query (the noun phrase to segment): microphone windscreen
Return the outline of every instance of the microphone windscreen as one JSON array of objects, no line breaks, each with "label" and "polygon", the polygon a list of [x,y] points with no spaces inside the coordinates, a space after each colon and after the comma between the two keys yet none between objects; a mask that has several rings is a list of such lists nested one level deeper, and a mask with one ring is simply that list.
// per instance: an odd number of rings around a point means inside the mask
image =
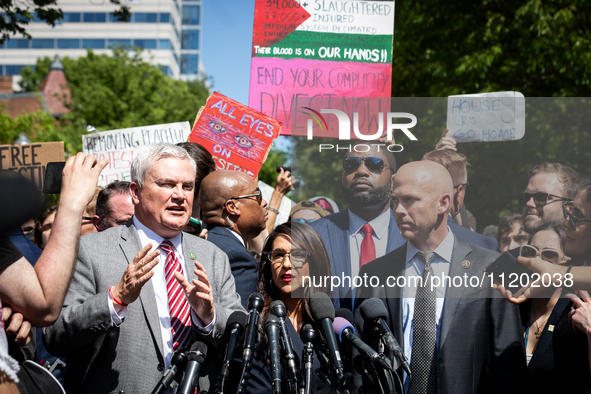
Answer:
[{"label": "microphone windscreen", "polygon": [[201,363],[203,363],[205,358],[207,354],[207,346],[204,342],[198,341],[197,341],[192,344],[188,357],[188,361],[197,361]]},{"label": "microphone windscreen", "polygon": [[241,311],[234,311],[228,318],[226,325],[226,327],[229,327],[237,323],[240,327],[244,328],[246,323],[247,317],[246,313],[245,313]]},{"label": "microphone windscreen", "polygon": [[286,308],[284,303],[280,300],[276,300],[272,302],[271,303],[269,309],[274,315],[280,318],[285,318],[286,316]]},{"label": "microphone windscreen", "polygon": [[350,328],[353,334],[354,334],[354,328],[349,321],[341,317],[336,317],[333,322],[333,329],[335,333],[335,335],[340,339],[338,340],[342,342],[341,334],[346,328]]},{"label": "microphone windscreen", "polygon": [[345,318],[343,319],[347,320],[352,323],[353,321],[354,323],[354,316],[352,312],[348,309],[344,308],[340,308],[335,312],[335,316],[338,317]]},{"label": "microphone windscreen", "polygon": [[386,307],[381,299],[377,298],[369,298],[363,302],[360,306],[360,312],[362,316],[365,321],[372,321],[378,318],[383,318],[381,319],[387,320],[389,315]]},{"label": "microphone windscreen", "polygon": [[319,324],[323,320],[327,318],[332,321],[335,317],[335,311],[334,307],[330,298],[326,293],[319,292],[312,295],[310,299],[310,308],[311,314],[316,323]]},{"label": "microphone windscreen", "polygon": [[264,320],[264,326],[266,330],[267,326],[274,324],[277,325],[279,324],[279,320],[278,320],[277,316],[276,316],[272,314],[267,315]]}]

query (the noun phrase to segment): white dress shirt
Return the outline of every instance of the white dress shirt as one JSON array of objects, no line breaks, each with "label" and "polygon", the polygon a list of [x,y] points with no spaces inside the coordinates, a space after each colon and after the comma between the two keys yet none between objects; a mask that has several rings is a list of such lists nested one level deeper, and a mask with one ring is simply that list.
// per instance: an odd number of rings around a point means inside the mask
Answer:
[{"label": "white dress shirt", "polygon": [[[359,268],[360,262],[361,244],[364,237],[364,233],[362,230],[362,226],[368,222],[363,219],[349,210],[349,238],[351,262],[351,272],[352,278],[359,274],[360,266]],[[372,237],[374,241],[376,256],[376,258],[382,257],[386,252],[388,241],[388,230],[390,219],[390,208],[383,213],[369,222],[373,229]]]},{"label": "white dress shirt", "polygon": [[[409,277],[421,277],[424,270],[424,263],[417,254],[420,250],[407,241],[405,272],[407,286],[403,288],[403,296],[402,300],[403,314],[404,353],[412,366],[412,344],[414,313],[415,300],[417,288],[414,286],[414,281],[410,282],[413,286],[409,286]],[[436,254],[431,263],[434,276],[449,275],[450,264],[454,245],[454,235],[448,226],[448,234],[433,252]],[[436,288],[436,353],[438,355],[442,312],[444,305],[446,289],[443,285]],[[408,392],[410,382],[407,374],[405,372],[404,382],[405,392]]]},{"label": "white dress shirt", "polygon": [[[133,221],[138,232],[142,248],[151,243],[152,247],[149,253],[158,249],[160,250],[160,256],[158,264],[153,268],[154,274],[151,279],[155,295],[159,318],[161,326],[161,334],[166,368],[169,367],[173,351],[172,342],[172,335],[165,275],[165,267],[167,254],[159,248],[160,244],[164,241],[164,238],[158,235],[140,222],[134,214]],[[177,257],[181,266],[183,276],[188,279],[182,248],[182,232],[175,237],[169,240],[173,245]],[[116,326],[121,325],[127,313],[127,307],[123,307],[117,315],[112,300],[109,294],[108,304],[113,322]],[[204,327],[201,320],[191,307],[191,320],[200,331],[207,333],[213,329],[215,322],[215,316],[210,324]]]}]

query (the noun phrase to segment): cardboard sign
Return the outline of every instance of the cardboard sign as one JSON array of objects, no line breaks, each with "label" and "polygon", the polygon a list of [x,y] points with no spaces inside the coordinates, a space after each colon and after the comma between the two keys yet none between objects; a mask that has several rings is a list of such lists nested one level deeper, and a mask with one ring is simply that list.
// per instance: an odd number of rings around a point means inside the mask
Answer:
[{"label": "cardboard sign", "polygon": [[249,106],[283,123],[282,135],[301,135],[293,126],[292,101],[300,98],[325,97],[391,97],[392,56],[394,20],[394,1],[329,0],[304,2],[288,0],[256,0],[253,39],[249,100]]},{"label": "cardboard sign", "polygon": [[507,91],[476,94],[448,96],[447,126],[450,130],[448,136],[452,136],[459,142],[509,141],[519,140],[525,135],[525,97],[519,92]]},{"label": "cardboard sign", "polygon": [[267,156],[272,144],[273,140],[277,138],[281,129],[281,123],[215,91],[208,99],[204,107],[199,110],[189,141],[201,144],[212,154],[218,169],[233,170],[241,171],[255,178]]},{"label": "cardboard sign", "polygon": [[174,123],[128,128],[94,133],[83,136],[83,153],[88,154],[93,154],[100,160],[106,157],[110,162],[100,174],[98,184],[104,186],[115,180],[131,181],[130,168],[136,150],[142,146],[162,142],[175,144],[181,142],[186,142],[190,132],[190,122],[178,122]]},{"label": "cardboard sign", "polygon": [[35,143],[23,145],[0,145],[0,168],[17,172],[36,185],[39,190],[43,190],[43,185],[45,174],[46,164],[50,162],[65,162],[64,145],[63,141],[55,142]]}]

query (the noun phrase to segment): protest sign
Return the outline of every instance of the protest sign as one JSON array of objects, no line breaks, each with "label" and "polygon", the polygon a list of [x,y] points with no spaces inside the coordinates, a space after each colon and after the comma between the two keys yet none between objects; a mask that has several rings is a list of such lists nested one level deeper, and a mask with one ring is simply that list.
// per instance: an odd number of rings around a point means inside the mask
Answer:
[{"label": "protest sign", "polygon": [[43,184],[45,176],[46,164],[50,162],[62,162],[65,160],[64,151],[64,142],[55,142],[35,143],[23,145],[0,145],[0,168],[17,172],[33,183],[39,190],[43,190]]},{"label": "protest sign", "polygon": [[204,107],[199,110],[189,141],[201,144],[212,154],[218,169],[242,171],[254,178],[258,173],[262,164],[265,160],[273,140],[278,137],[281,129],[281,123],[248,107],[218,93],[214,92],[208,99]]},{"label": "protest sign", "polygon": [[255,0],[255,11],[249,101],[249,106],[283,123],[282,135],[303,135],[294,127],[290,111],[293,99],[319,97],[391,97],[392,52],[394,19],[394,1],[327,0],[312,2],[303,2],[291,0]]},{"label": "protest sign", "polygon": [[191,130],[189,122],[178,122],[174,123],[128,128],[94,133],[83,136],[83,153],[88,154],[93,154],[100,160],[106,157],[110,162],[101,173],[98,184],[103,187],[115,180],[131,181],[130,170],[135,151],[140,147],[148,144],[165,142],[175,144],[181,142],[186,142]]},{"label": "protest sign", "polygon": [[505,92],[497,92],[450,96],[448,97],[447,126],[450,130],[448,136],[452,136],[459,142],[509,141],[519,140],[525,135],[525,97],[519,92],[507,91]]}]

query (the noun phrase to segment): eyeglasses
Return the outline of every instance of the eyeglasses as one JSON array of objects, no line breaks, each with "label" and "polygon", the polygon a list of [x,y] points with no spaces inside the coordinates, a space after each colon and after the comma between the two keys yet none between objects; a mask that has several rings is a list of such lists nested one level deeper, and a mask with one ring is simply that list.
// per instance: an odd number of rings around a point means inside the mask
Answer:
[{"label": "eyeglasses", "polygon": [[302,223],[303,224],[307,224],[315,221],[318,219],[311,219],[307,220],[305,219],[301,219],[297,218],[299,219],[292,219],[292,222]]},{"label": "eyeglasses", "polygon": [[282,249],[275,249],[267,254],[268,259],[274,264],[279,264],[284,262],[286,256],[289,256],[291,264],[296,268],[301,268],[310,256],[310,253],[304,250],[296,249],[292,249],[290,253]]},{"label": "eyeglasses", "polygon": [[574,209],[574,207],[571,202],[569,202],[565,201],[564,203],[563,201],[563,214],[565,219],[569,218],[571,225],[572,223],[573,228],[576,228],[578,222],[591,222],[591,219],[585,218],[576,217],[573,213]]},{"label": "eyeglasses", "polygon": [[461,186],[463,186],[465,190],[467,187],[468,185],[469,187],[469,183],[468,181],[465,183],[456,185],[455,187],[454,185],[454,189],[456,189],[460,187]]},{"label": "eyeglasses", "polygon": [[242,199],[247,198],[256,197],[256,200],[259,205],[261,204],[263,199],[261,190],[258,187],[256,190],[256,193],[247,195],[232,197],[229,199]]},{"label": "eyeglasses", "polygon": [[564,257],[560,252],[554,249],[550,248],[546,248],[540,251],[536,246],[530,245],[525,244],[520,247],[520,256],[529,258],[534,257],[540,256],[544,260],[550,262],[554,264],[558,264]]},{"label": "eyeglasses", "polygon": [[[538,192],[533,194],[529,193],[520,193],[518,196],[518,201],[521,206],[525,206],[530,200],[533,197],[535,205],[539,207],[547,205],[549,197],[553,197],[559,199],[555,201],[572,201],[572,200],[559,196],[554,195],[547,193],[542,192]],[[554,200],[549,203],[555,202]]]},{"label": "eyeglasses", "polygon": [[83,221],[84,220],[88,220],[92,221],[93,218],[91,217],[86,216],[82,216]]},{"label": "eyeglasses", "polygon": [[371,172],[375,174],[381,174],[384,170],[385,166],[384,159],[377,157],[368,157],[363,159],[356,157],[347,157],[343,162],[343,170],[348,174],[355,172],[360,166],[363,161],[367,169]]}]

